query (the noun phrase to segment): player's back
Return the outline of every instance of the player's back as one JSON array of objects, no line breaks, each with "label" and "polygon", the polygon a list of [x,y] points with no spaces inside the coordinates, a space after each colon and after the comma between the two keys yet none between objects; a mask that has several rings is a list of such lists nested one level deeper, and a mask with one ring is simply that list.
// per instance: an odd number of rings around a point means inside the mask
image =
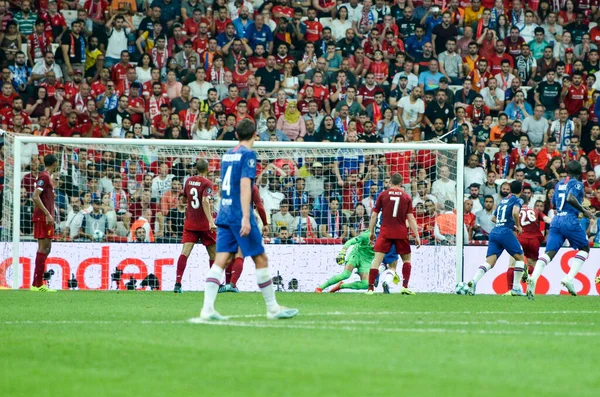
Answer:
[{"label": "player's back", "polygon": [[523,231],[523,233],[518,237],[523,238],[537,238],[535,239],[543,238],[540,228],[540,222],[543,221],[544,214],[534,208],[527,205],[522,205],[520,212],[520,221]]},{"label": "player's back", "polygon": [[[54,216],[54,191],[52,183],[50,174],[46,171],[40,172],[36,181],[35,189],[40,190],[40,199],[45,207],[49,212],[51,216]],[[33,221],[41,220],[45,220],[45,215],[37,206],[34,210],[32,218]]]},{"label": "player's back", "polygon": [[504,198],[499,202],[494,214],[496,217],[496,225],[492,231],[493,232],[503,232],[508,231],[512,232],[514,230],[515,224],[513,217],[513,210],[516,205],[519,209],[522,205],[522,200],[513,194],[509,194],[508,196]]},{"label": "player's back", "polygon": [[[221,176],[222,180],[221,191],[221,203],[219,213],[217,219],[217,224],[224,225],[240,225],[242,220],[241,191],[240,185],[242,178],[250,178],[253,185],[256,174],[256,152],[241,145],[239,145],[227,151],[223,156],[221,164]],[[250,223],[256,224],[255,218],[250,215]]]},{"label": "player's back", "polygon": [[392,187],[381,193],[378,198],[374,209],[381,214],[381,222],[380,231],[388,238],[408,238],[408,231],[406,225],[407,215],[412,212],[412,198],[401,189]]},{"label": "player's back", "polygon": [[556,211],[556,215],[553,219],[552,224],[558,224],[566,220],[571,221],[578,219],[580,211],[566,201],[571,193],[581,205],[583,201],[584,195],[584,187],[582,182],[572,178],[568,177],[567,178],[558,182],[555,187],[555,191],[552,198],[552,202]]},{"label": "player's back", "polygon": [[187,207],[184,226],[186,230],[203,231],[209,231],[209,222],[204,211],[202,204],[203,198],[212,196],[214,185],[209,179],[201,176],[192,176],[185,181],[184,191],[187,201]]}]

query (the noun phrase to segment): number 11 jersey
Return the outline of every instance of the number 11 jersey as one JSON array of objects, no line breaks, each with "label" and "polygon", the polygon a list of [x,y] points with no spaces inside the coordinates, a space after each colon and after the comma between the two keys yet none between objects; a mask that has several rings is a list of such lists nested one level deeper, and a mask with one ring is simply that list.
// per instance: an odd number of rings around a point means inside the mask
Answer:
[{"label": "number 11 jersey", "polygon": [[185,217],[184,229],[192,231],[209,231],[209,221],[206,216],[202,204],[203,198],[208,197],[212,197],[214,186],[210,180],[201,176],[194,176],[187,179],[184,188],[184,193],[187,199],[187,209]]}]

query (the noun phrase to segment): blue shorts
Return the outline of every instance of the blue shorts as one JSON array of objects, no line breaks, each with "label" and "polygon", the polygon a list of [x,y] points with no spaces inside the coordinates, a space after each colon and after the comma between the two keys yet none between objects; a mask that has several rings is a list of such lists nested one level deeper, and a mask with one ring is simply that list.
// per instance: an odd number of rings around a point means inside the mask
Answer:
[{"label": "blue shorts", "polygon": [[389,265],[397,261],[398,259],[398,255],[396,251],[396,249],[394,245],[393,244],[389,252],[385,255],[383,260],[383,264],[388,265]]},{"label": "blue shorts", "polygon": [[249,235],[242,237],[239,232],[241,225],[217,225],[217,230],[216,249],[217,253],[235,253],[238,251],[238,247],[240,248],[244,257],[249,256],[253,257],[254,256],[259,255],[265,252],[261,233],[257,225],[252,225]]},{"label": "blue shorts", "polygon": [[561,248],[566,239],[567,240],[574,249],[581,249],[589,246],[588,240],[585,232],[577,219],[571,218],[565,218],[567,217],[560,219],[555,218],[551,224],[546,246],[546,252],[552,251],[556,252]]},{"label": "blue shorts", "polygon": [[498,229],[494,228],[490,233],[488,247],[486,257],[489,257],[495,255],[498,257],[506,250],[512,257],[516,254],[523,254],[523,250],[514,232],[507,228],[502,228]]}]

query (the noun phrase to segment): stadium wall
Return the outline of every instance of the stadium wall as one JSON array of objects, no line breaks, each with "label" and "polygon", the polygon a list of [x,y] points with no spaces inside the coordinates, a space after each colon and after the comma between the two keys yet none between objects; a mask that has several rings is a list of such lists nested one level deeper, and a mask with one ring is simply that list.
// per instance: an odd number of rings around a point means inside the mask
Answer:
[{"label": "stadium wall", "polygon": [[[108,244],[86,243],[54,243],[52,255],[48,259],[48,269],[54,269],[54,274],[49,284],[51,288],[66,289],[72,274],[78,281],[80,290],[94,290],[125,289],[124,283],[132,277],[137,281],[137,287],[149,273],[155,274],[160,281],[161,290],[169,290],[174,286],[176,263],[182,246],[175,244]],[[334,245],[267,245],[272,276],[281,275],[285,291],[291,279],[298,279],[298,291],[309,292],[332,275],[342,271],[334,259],[341,247]],[[455,247],[441,247],[425,246],[414,252],[410,287],[418,292],[454,293],[455,282]],[[574,250],[562,249],[552,264],[545,271],[538,285],[539,293],[556,294],[561,293],[560,281],[569,270],[569,261],[574,255]],[[185,290],[202,290],[208,266],[208,257],[203,247],[196,247],[190,256],[183,282]],[[600,249],[592,249],[590,257],[577,277],[576,287],[581,295],[600,295],[600,285],[595,285],[594,280],[600,273]],[[478,285],[477,293],[502,294],[507,290],[505,273],[507,268],[508,257],[503,256],[497,264]],[[37,245],[33,242],[24,242],[21,246],[20,288],[28,288],[31,282]],[[12,276],[11,243],[0,243],[0,287],[12,287]],[[464,275],[471,276],[485,257],[486,247],[466,247]],[[248,259],[238,286],[242,291],[257,291],[253,267]],[[119,286],[110,279],[117,268],[123,270],[122,281]]]}]

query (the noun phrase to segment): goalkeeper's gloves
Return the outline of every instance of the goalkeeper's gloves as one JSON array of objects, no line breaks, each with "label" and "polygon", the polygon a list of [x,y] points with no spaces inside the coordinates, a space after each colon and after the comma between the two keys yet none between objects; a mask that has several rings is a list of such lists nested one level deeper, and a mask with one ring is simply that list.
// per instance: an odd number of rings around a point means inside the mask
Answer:
[{"label": "goalkeeper's gloves", "polygon": [[336,258],[336,261],[338,265],[344,265],[345,263],[346,250],[342,250],[338,255]]}]

